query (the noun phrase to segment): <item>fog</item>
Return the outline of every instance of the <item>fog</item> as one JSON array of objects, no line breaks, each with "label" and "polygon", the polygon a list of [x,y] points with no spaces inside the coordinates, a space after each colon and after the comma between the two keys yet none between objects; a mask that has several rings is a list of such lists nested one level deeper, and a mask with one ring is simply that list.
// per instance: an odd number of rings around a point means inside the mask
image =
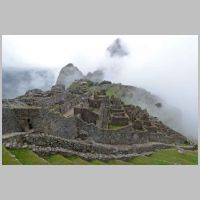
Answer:
[{"label": "fog", "polygon": [[[28,88],[34,88],[48,89],[53,82],[54,85],[60,69],[68,63],[72,63],[80,69],[85,74],[92,72],[98,69],[103,70],[105,75],[104,79],[114,82],[141,87],[159,96],[169,104],[181,110],[185,133],[193,138],[197,139],[198,135],[197,119],[198,111],[198,36],[134,36],[111,36],[3,36],[2,43],[2,53],[3,71],[12,73],[13,77],[20,77],[16,71],[23,73],[25,71],[32,72],[27,83],[23,77],[16,81],[20,86],[12,92],[18,91],[18,94],[12,94],[12,97],[16,95],[23,94]],[[120,37],[119,45],[112,47],[113,41]],[[3,88],[9,80],[3,75]],[[10,85],[6,87],[8,91],[11,84],[15,89],[16,83],[9,81]],[[41,80],[41,73],[38,74],[38,70],[44,74]]]}]

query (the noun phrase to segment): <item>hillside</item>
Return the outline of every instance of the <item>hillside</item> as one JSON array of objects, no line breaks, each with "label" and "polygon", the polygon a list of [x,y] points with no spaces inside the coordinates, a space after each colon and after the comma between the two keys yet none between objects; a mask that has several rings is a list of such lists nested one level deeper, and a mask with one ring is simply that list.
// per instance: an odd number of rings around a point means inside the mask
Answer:
[{"label": "hillside", "polygon": [[196,151],[185,151],[184,153],[180,153],[175,149],[162,150],[158,152],[156,152],[149,156],[138,157],[127,161],[117,160],[103,161],[95,160],[87,161],[75,156],[67,157],[58,154],[44,157],[41,157],[36,154],[30,150],[26,149],[13,150],[9,150],[4,147],[3,146],[2,152],[3,150],[3,156],[2,161],[3,165],[22,165],[20,164],[27,165],[176,165],[197,165],[198,163],[198,152]]},{"label": "hillside", "polygon": [[96,91],[103,90],[101,89],[106,90],[106,94],[110,97],[113,95],[114,96],[121,99],[125,104],[131,104],[139,106],[143,109],[147,109],[148,113],[152,115],[153,116],[157,117],[164,123],[168,126],[174,129],[174,130],[182,132],[182,126],[181,115],[180,111],[176,108],[169,105],[162,99],[158,96],[154,95],[142,88],[120,84],[121,83],[113,83],[109,81],[103,81],[98,83],[94,83],[88,80],[86,80],[87,84],[83,85],[81,85],[81,80],[79,81],[75,81],[68,87],[67,91],[77,95],[83,95],[88,93],[92,93]]}]

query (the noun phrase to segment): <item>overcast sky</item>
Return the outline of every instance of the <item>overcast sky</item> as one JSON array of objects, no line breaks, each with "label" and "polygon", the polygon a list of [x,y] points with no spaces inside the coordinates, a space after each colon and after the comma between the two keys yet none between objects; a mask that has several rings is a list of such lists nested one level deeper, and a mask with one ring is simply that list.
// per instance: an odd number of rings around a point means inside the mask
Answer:
[{"label": "overcast sky", "polygon": [[[68,63],[72,63],[80,69],[85,74],[90,71],[103,68],[106,73],[106,78],[113,81],[142,87],[153,93],[158,95],[165,99],[168,103],[181,109],[186,120],[192,121],[190,128],[196,126],[193,130],[197,137],[198,89],[198,36],[144,36],[119,36],[121,35],[109,36],[44,36],[3,36],[2,45],[2,54],[3,68],[15,67],[20,68],[43,68],[48,69],[54,72],[56,78],[60,69]],[[110,58],[106,52],[107,47],[117,38],[121,38],[129,50],[130,55],[120,58]]]}]

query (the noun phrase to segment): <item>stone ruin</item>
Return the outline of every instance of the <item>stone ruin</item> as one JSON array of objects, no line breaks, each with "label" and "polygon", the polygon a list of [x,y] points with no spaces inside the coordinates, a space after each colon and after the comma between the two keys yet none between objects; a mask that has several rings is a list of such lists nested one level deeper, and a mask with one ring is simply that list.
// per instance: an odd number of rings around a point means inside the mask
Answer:
[{"label": "stone ruin", "polygon": [[[112,96],[110,97],[106,95],[106,90],[101,90],[90,93],[86,93],[82,95],[74,94],[61,85],[52,86],[51,91],[44,92],[40,90],[35,90],[27,91],[25,95],[16,98],[12,100],[3,100],[3,119],[2,123],[3,143],[7,148],[20,148],[27,147],[40,154],[45,154],[62,153],[66,155],[77,155],[86,159],[92,159],[107,160],[115,158],[126,159],[144,153],[152,152],[157,149],[167,148],[188,143],[187,138],[175,131],[165,125],[155,117],[149,115],[147,111],[142,109],[138,106],[130,105],[125,105],[119,98]],[[87,83],[83,80],[80,84],[84,85]]]},{"label": "stone ruin", "polygon": [[163,123],[156,118],[149,115],[146,109],[142,110],[139,106],[129,105],[125,105],[120,99],[113,96],[109,98],[106,94],[105,89],[100,91],[96,92],[90,97],[86,99],[79,105],[74,107],[74,115],[79,117],[83,120],[88,123],[93,123],[99,128],[105,129],[122,128],[126,126],[132,126],[135,130],[148,131],[156,133],[157,132],[166,132],[170,130],[170,129],[166,127]]},{"label": "stone ruin", "polygon": [[86,121],[89,122],[89,121],[94,123],[97,127],[102,128],[108,129],[112,127],[113,126],[125,126],[130,124],[130,120],[128,115],[127,114],[123,103],[120,99],[116,98],[113,95],[110,99],[107,95],[106,97],[106,91],[104,90],[100,90],[102,91],[96,92],[91,97],[87,99],[87,105],[86,103],[84,108],[82,104],[74,108],[74,113],[75,115],[80,114],[81,118]]}]

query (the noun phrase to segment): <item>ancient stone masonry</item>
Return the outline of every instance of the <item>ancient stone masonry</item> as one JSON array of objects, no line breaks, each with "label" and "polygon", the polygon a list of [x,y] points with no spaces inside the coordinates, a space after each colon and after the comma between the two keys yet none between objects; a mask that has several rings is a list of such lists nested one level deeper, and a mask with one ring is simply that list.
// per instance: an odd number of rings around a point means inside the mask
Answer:
[{"label": "ancient stone masonry", "polygon": [[13,149],[23,148],[27,148],[31,149],[35,152],[43,156],[53,154],[59,153],[65,156],[77,155],[87,160],[94,160],[92,159],[105,160],[120,159],[125,160],[142,155],[150,155],[154,150],[169,148],[174,147],[174,145],[158,143],[144,144],[137,144],[130,146],[125,146],[118,147],[120,146],[102,144],[91,142],[90,143],[80,140],[71,140],[42,133],[32,132],[24,132],[20,133],[14,133],[7,135],[3,136],[3,144],[7,148]]},{"label": "ancient stone masonry", "polygon": [[[3,144],[11,148],[29,147],[38,153],[45,154],[49,154],[58,152],[67,155],[77,155],[89,159],[101,159],[126,158],[133,156],[139,153],[144,153],[152,151],[158,148],[168,148],[176,144],[182,144],[187,143],[187,138],[163,124],[159,119],[150,115],[146,110],[134,105],[127,105],[116,97],[107,95],[106,89],[97,90],[84,93],[84,87],[93,84],[86,80],[74,81],[75,86],[66,90],[64,85],[53,85],[50,91],[44,91],[37,89],[27,91],[25,95],[16,98],[12,100],[3,100],[2,121]],[[82,88],[81,95],[77,88]],[[8,136],[16,132],[15,136],[10,137]]]},{"label": "ancient stone masonry", "polygon": [[5,108],[5,107],[2,109],[3,113],[3,120],[2,118],[3,125],[2,132],[3,134],[8,133],[20,131],[19,132],[27,131],[38,127],[39,124],[40,126],[40,120],[39,122],[40,116],[40,112],[39,108],[27,107],[19,107]]}]

